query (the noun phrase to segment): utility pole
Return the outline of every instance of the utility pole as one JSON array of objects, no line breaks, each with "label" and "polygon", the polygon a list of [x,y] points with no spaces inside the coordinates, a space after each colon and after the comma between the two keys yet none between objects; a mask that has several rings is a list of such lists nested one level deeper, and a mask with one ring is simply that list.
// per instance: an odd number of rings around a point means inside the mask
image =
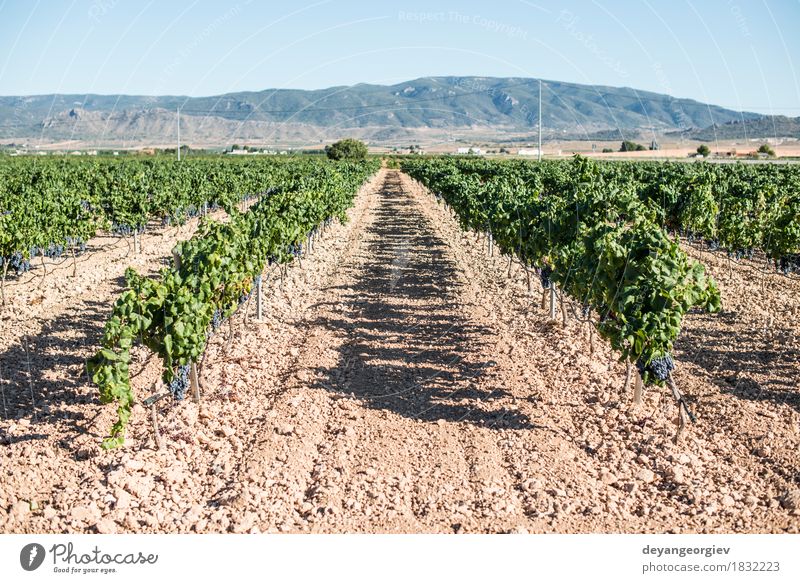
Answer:
[{"label": "utility pole", "polygon": [[541,162],[542,158],[542,82],[540,78],[539,83],[539,90],[538,113],[538,119],[539,123],[538,134],[538,161]]},{"label": "utility pole", "polygon": [[178,106],[177,111],[177,158],[179,162],[181,158],[180,132],[180,106]]}]

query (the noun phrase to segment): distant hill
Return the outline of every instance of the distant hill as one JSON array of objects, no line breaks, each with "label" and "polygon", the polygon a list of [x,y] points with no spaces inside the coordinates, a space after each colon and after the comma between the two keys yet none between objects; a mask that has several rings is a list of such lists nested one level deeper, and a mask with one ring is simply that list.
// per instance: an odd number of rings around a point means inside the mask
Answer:
[{"label": "distant hill", "polygon": [[800,138],[800,117],[777,116],[763,116],[757,119],[750,119],[743,122],[739,120],[733,120],[726,123],[713,124],[706,128],[672,132],[669,135],[702,141],[709,141],[739,139],[743,140],[761,138]]},{"label": "distant hill", "polygon": [[[236,139],[313,140],[347,132],[380,142],[411,138],[422,131],[439,134],[453,130],[505,132],[529,132],[538,125],[538,80],[525,78],[429,77],[387,86],[364,84],[315,90],[273,89],[255,92],[239,92],[210,97],[103,95],[53,95],[0,97],[0,140],[31,138],[43,141],[80,140],[146,142],[157,143],[174,140],[176,108],[181,107],[181,132],[189,140],[226,143]],[[544,81],[543,102],[543,124],[547,137],[615,135],[641,129],[651,132],[687,131],[760,119],[759,114],[738,112],[708,104],[635,89]]]}]

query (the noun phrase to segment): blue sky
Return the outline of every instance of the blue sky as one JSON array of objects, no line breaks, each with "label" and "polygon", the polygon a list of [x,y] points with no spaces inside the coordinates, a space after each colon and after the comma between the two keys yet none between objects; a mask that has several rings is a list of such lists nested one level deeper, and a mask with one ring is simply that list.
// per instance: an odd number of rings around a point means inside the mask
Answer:
[{"label": "blue sky", "polygon": [[0,0],[0,96],[51,93],[103,93],[205,95],[279,87],[316,88],[362,82],[392,83],[430,75],[520,76],[644,89],[751,111],[800,115],[800,0],[714,0],[545,2],[541,0],[360,2],[341,0],[280,3],[249,0],[167,2],[151,0]]}]

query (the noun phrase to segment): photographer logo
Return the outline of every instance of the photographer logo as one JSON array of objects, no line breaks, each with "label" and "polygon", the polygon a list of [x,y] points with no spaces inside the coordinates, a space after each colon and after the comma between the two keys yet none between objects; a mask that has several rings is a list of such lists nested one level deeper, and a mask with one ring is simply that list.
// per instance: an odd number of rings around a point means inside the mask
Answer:
[{"label": "photographer logo", "polygon": [[30,543],[23,547],[20,553],[20,563],[23,569],[27,571],[33,571],[39,568],[42,564],[45,558],[46,553],[44,547],[37,543]]}]

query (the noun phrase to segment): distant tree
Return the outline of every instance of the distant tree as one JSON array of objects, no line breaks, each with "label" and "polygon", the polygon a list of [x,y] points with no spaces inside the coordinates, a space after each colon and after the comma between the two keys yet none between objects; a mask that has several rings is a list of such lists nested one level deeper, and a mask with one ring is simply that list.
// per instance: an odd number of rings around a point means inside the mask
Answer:
[{"label": "distant tree", "polygon": [[602,151],[602,153],[612,153],[613,151],[613,149],[611,148],[603,148]]},{"label": "distant tree", "polygon": [[619,152],[623,152],[642,151],[647,149],[643,145],[630,141],[626,140],[622,142]]},{"label": "distant tree", "polygon": [[710,155],[710,150],[708,146],[704,144],[701,144],[696,150],[699,155],[706,157]]},{"label": "distant tree", "polygon": [[759,153],[765,154],[771,157],[775,157],[775,152],[769,145],[765,143],[760,146],[758,150]]},{"label": "distant tree", "polygon": [[241,150],[241,146],[237,144],[233,144],[231,148],[231,151]]},{"label": "distant tree", "polygon": [[358,140],[348,138],[336,142],[332,145],[326,146],[325,151],[329,159],[335,160],[350,159],[364,159],[367,154],[367,145]]}]

